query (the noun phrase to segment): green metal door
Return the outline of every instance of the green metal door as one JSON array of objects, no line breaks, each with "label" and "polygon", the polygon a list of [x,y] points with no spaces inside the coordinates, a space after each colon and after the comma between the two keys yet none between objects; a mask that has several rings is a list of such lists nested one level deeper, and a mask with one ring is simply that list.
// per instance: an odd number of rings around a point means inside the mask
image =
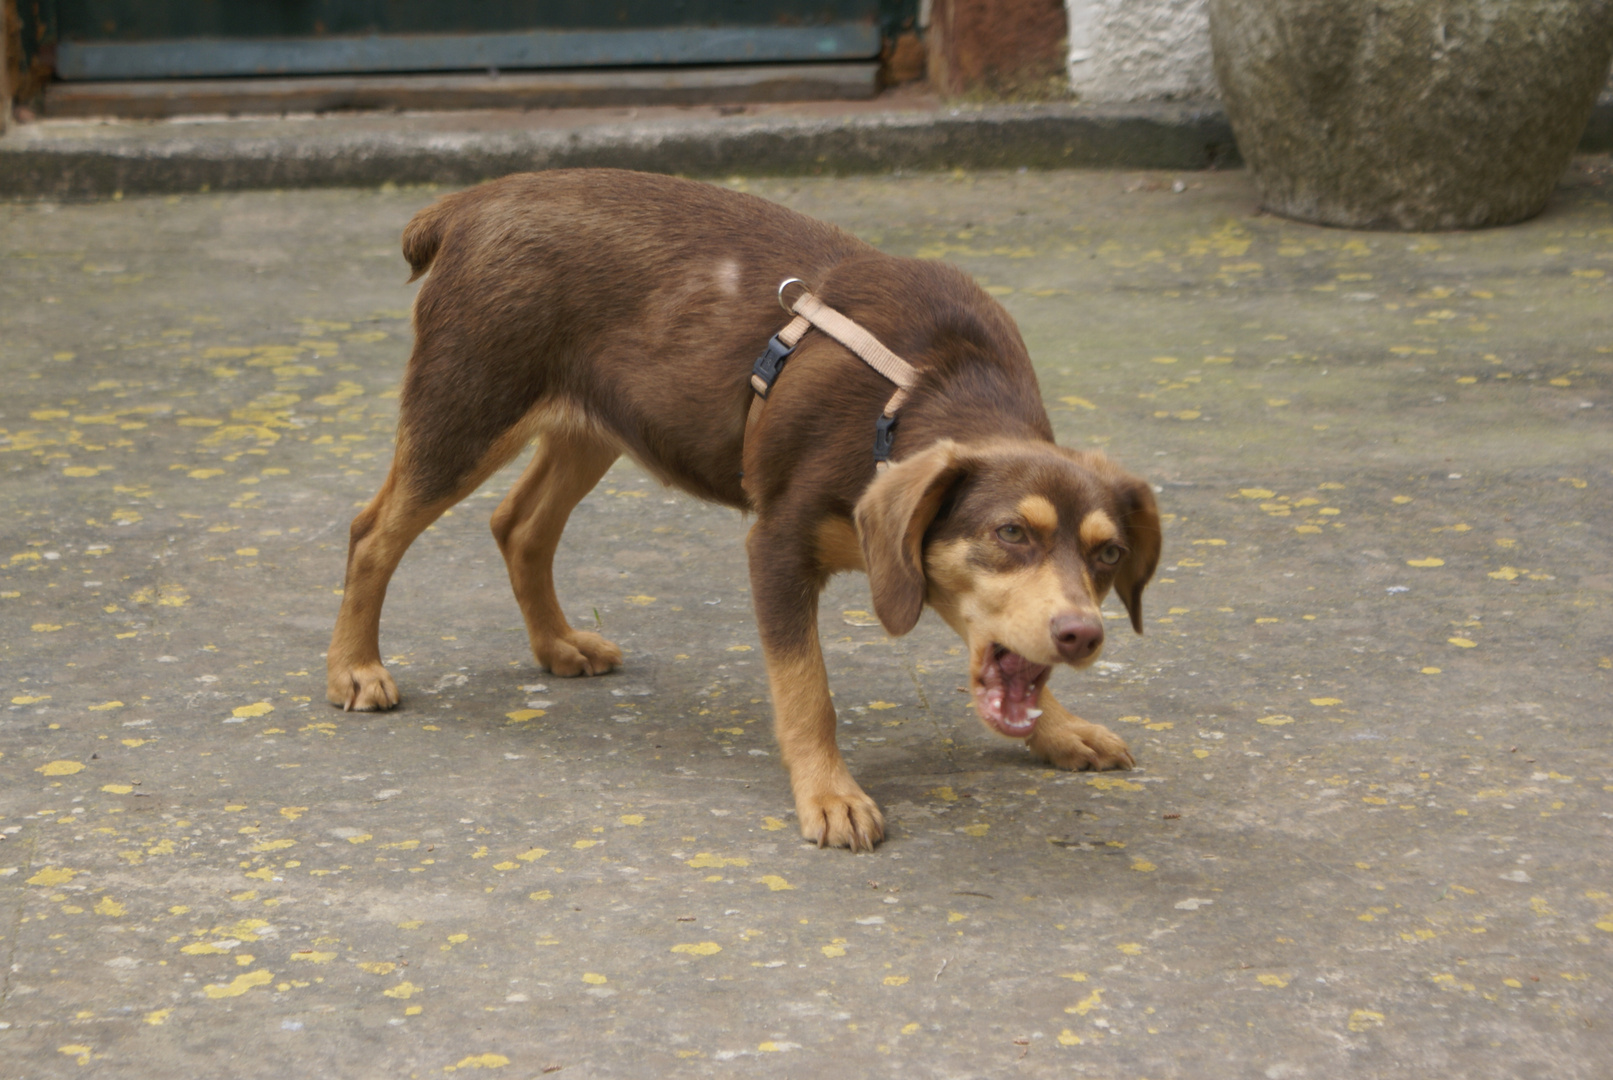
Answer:
[{"label": "green metal door", "polygon": [[916,7],[916,0],[478,0],[455,3],[444,0],[20,0],[21,15],[33,26],[32,47],[54,41],[57,79],[92,80],[457,71],[846,60],[877,57],[883,32]]}]

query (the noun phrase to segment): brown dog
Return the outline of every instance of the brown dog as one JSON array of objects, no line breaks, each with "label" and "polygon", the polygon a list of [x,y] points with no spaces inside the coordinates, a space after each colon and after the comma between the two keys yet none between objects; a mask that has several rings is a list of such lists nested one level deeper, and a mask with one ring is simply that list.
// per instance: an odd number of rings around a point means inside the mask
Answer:
[{"label": "brown dog", "polygon": [[[599,635],[568,626],[552,586],[552,560],[569,512],[624,452],[665,483],[757,516],[747,541],[755,609],[774,702],[776,735],[791,778],[802,835],[821,844],[869,850],[884,837],[881,811],[852,778],[835,744],[835,716],[817,632],[817,595],[834,572],[866,570],[877,616],[893,636],[910,631],[927,602],[967,641],[975,704],[986,724],[1062,768],[1128,768],[1133,759],[1119,737],[1060,708],[1045,685],[1054,664],[1088,665],[1103,645],[1100,602],[1113,587],[1141,633],[1141,596],[1160,554],[1160,523],[1150,487],[1101,455],[1056,447],[1027,350],[1008,314],[967,276],[946,264],[889,257],[838,229],[752,196],[667,177],[599,169],[510,176],[443,199],[413,217],[402,240],[416,277],[431,270],[414,303],[415,344],[403,385],[395,460],[376,498],[353,520],[344,595],[328,657],[328,699],[348,709],[391,709],[400,695],[379,657],[379,618],[389,578],[411,541],[535,439],[536,455],[491,519],[538,662],[559,676],[604,674],[621,663],[621,650]],[[897,419],[891,467],[875,473],[873,429],[893,386],[826,333],[806,333],[748,433],[751,363],[786,320],[775,298],[782,280],[795,276],[917,368],[918,380]]]}]

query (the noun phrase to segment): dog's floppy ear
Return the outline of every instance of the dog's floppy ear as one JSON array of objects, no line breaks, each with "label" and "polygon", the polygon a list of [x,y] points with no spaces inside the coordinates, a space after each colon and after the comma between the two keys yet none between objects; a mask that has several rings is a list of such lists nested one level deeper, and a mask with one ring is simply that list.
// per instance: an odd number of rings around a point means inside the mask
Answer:
[{"label": "dog's floppy ear", "polygon": [[875,612],[884,628],[893,635],[904,635],[917,625],[926,595],[922,548],[924,534],[936,515],[948,491],[965,470],[958,447],[952,440],[943,440],[921,452],[892,465],[877,476],[855,507],[854,518],[866,565]]},{"label": "dog's floppy ear", "polygon": [[1142,610],[1142,592],[1157,568],[1162,546],[1162,529],[1156,501],[1149,485],[1141,479],[1123,474],[1115,481],[1123,518],[1121,524],[1128,553],[1115,573],[1114,588],[1128,613],[1135,632],[1143,633]]}]

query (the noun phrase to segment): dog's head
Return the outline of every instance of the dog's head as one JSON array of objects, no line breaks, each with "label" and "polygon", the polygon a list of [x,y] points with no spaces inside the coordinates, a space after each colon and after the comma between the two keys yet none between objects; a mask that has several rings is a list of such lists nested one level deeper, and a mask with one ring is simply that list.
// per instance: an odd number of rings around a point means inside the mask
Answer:
[{"label": "dog's head", "polygon": [[1083,453],[1032,440],[966,444],[943,441],[893,465],[876,478],[855,507],[855,520],[878,618],[893,636],[911,631],[927,602],[966,640],[970,654],[971,689],[980,716],[993,731],[1023,739],[1036,727],[1036,701],[1055,664],[1088,665],[1099,655],[1105,634],[1099,605],[1113,587],[1138,633],[1142,633],[1142,594],[1157,565],[1161,547],[1160,519],[1150,485],[1122,470],[1101,453]]}]

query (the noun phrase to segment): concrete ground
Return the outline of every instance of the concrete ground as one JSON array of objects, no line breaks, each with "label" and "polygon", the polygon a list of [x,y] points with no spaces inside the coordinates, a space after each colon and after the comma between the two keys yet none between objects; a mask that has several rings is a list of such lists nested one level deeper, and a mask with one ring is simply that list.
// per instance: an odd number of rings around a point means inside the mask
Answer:
[{"label": "concrete ground", "polygon": [[1417,236],[1330,231],[1257,215],[1245,173],[1005,173],[731,183],[844,225],[892,253],[955,260],[996,293],[1024,329],[1061,442],[1106,449],[1159,485],[1168,541],[1140,639],[1118,617],[1102,664],[1054,676],[1068,704],[1128,736],[1135,773],[1055,774],[972,719],[957,642],[933,616],[900,641],[878,629],[860,576],[832,584],[821,621],[850,765],[887,814],[889,839],[868,857],[801,845],[773,745],[737,516],[662,489],[622,462],[575,513],[557,570],[568,614],[624,645],[626,670],[597,680],[559,681],[534,668],[486,521],[508,472],[421,537],[394,581],[382,641],[405,698],[394,714],[344,715],[324,704],[322,658],[341,583],[346,523],[383,477],[409,331],[399,229],[434,193],[425,189],[183,196],[76,205],[0,205],[0,800],[0,1077],[429,1076],[480,1068],[501,1076],[1332,1077],[1599,1078],[1613,1059],[1613,619],[1613,324],[1613,167],[1582,158],[1545,216],[1505,231]]}]

